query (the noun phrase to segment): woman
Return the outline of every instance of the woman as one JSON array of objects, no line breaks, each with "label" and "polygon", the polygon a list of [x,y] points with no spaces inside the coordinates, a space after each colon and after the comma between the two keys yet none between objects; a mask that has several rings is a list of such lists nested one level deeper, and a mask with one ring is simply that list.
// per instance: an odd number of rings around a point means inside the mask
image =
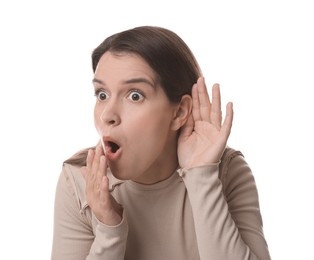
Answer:
[{"label": "woman", "polygon": [[174,33],[164,28],[144,26],[121,32],[109,37],[94,50],[92,57],[96,102],[94,112],[94,122],[100,137],[99,143],[94,147],[80,151],[71,158],[64,162],[56,192],[52,259],[115,259],[151,260],[170,259],[270,259],[263,233],[257,191],[251,171],[240,152],[226,147],[233,119],[232,103],[227,104],[225,119],[222,123],[219,85],[215,84],[212,89],[212,102],[209,97],[199,66],[188,46]]}]

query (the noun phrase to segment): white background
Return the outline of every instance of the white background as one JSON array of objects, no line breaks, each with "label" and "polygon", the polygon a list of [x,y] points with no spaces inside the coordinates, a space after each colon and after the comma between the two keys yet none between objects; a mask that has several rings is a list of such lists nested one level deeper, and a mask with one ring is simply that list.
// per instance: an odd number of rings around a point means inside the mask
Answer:
[{"label": "white background", "polygon": [[0,189],[1,206],[0,221],[1,242],[0,259],[49,259],[52,239],[54,193],[62,162],[76,151],[96,143],[97,136],[93,126],[92,113],[94,99],[91,82],[92,74],[90,55],[93,49],[106,37],[113,33],[140,25],[156,25],[165,27],[178,33],[192,49],[201,66],[208,85],[219,82],[221,86],[223,102],[233,101],[235,112],[234,124],[229,145],[243,152],[253,171],[258,186],[266,239],[273,259],[314,259],[312,235],[314,231],[313,224],[313,135],[314,39],[314,10],[310,1],[178,1],[58,1],[19,1],[0,2],[0,114],[1,118],[0,137],[1,184]]}]

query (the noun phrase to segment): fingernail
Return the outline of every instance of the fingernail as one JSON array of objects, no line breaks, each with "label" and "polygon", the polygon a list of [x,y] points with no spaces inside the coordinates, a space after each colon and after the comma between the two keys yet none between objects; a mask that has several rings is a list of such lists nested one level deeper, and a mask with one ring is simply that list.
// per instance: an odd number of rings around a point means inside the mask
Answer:
[{"label": "fingernail", "polygon": [[97,146],[96,149],[96,150],[98,154],[101,153],[101,148],[102,150],[101,146]]}]

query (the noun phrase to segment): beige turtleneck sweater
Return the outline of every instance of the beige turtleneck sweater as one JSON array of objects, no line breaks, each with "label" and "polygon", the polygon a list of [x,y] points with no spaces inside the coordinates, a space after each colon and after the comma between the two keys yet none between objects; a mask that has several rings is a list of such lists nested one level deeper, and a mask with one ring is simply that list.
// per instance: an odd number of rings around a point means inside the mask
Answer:
[{"label": "beige turtleneck sweater", "polygon": [[55,202],[54,231],[52,254],[52,260],[124,260],[192,260],[196,259],[207,260],[222,260],[230,259],[234,260],[257,259],[266,260],[270,259],[267,244],[264,237],[257,190],[253,176],[241,153],[228,148],[223,155],[220,165],[211,165],[188,169],[180,169],[169,178],[161,182],[151,185],[144,185],[129,181],[119,181],[109,174],[110,184],[112,194],[119,203],[123,205],[124,209],[122,222],[116,226],[107,226],[99,222],[92,213],[86,202],[85,193],[85,181],[80,172],[80,168],[66,164],[63,167],[57,186]]}]

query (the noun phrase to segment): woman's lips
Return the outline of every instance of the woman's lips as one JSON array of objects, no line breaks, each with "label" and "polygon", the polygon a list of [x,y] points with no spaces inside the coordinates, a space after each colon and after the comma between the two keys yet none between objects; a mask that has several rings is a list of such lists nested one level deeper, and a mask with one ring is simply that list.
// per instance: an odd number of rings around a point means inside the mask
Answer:
[{"label": "woman's lips", "polygon": [[122,150],[119,144],[118,144],[114,141],[113,140],[108,138],[104,138],[103,143],[105,154],[108,159],[108,160],[112,161],[116,160],[121,156],[122,152]]}]

